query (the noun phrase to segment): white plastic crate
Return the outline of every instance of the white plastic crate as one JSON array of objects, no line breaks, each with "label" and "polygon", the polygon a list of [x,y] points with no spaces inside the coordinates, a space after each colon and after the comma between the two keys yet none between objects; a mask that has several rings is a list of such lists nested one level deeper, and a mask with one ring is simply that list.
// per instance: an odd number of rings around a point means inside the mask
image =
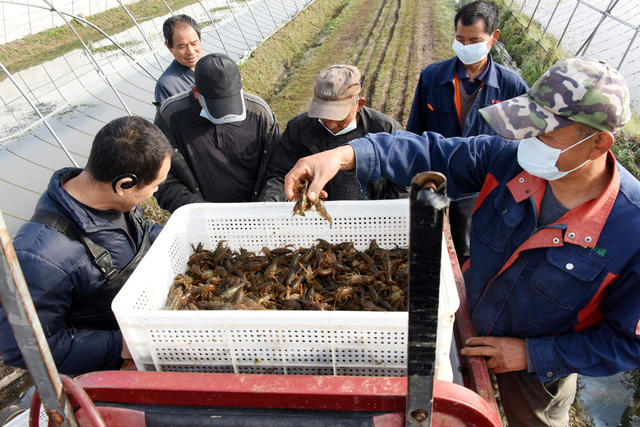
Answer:
[{"label": "white plastic crate", "polygon": [[[373,238],[384,248],[408,247],[408,200],[388,200],[384,201],[345,201],[327,202],[326,207],[333,220],[333,228],[315,212],[310,212],[304,217],[292,215],[293,203],[197,204],[188,205],[176,210],[154,244],[114,300],[112,307],[138,369],[164,371],[396,376],[406,375],[406,352],[407,312],[297,311],[182,311],[161,310],[175,275],[186,272],[188,259],[193,252],[191,244],[203,243],[205,248],[215,248],[219,240],[224,240],[231,249],[243,248],[257,252],[264,246],[273,248],[291,244],[297,247],[308,247],[321,238],[332,243],[353,241],[357,249],[366,249]],[[443,245],[442,281],[449,292],[441,290],[440,317],[449,324],[458,305],[451,269],[446,250]],[[438,335],[439,352],[448,354],[451,330]]]}]

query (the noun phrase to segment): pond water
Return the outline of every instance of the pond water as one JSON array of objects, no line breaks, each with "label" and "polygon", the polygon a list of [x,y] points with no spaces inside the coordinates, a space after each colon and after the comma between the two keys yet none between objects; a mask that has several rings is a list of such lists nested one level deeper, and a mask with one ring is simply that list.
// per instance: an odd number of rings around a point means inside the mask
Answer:
[{"label": "pond water", "polygon": [[588,415],[592,420],[594,426],[640,426],[640,370],[617,374],[609,377],[593,378],[580,376],[579,381],[579,403],[585,408]]}]

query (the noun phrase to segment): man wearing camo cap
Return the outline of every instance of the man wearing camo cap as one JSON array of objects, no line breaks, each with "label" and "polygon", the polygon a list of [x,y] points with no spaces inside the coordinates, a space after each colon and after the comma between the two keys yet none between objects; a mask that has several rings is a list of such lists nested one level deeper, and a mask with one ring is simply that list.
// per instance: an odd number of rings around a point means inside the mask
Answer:
[{"label": "man wearing camo cap", "polygon": [[623,77],[608,64],[584,58],[569,58],[555,64],[534,84],[529,93],[483,109],[480,113],[499,135],[448,139],[434,133],[417,135],[406,132],[368,135],[342,147],[301,159],[285,178],[285,192],[289,198],[295,197],[294,184],[304,175],[313,176],[309,197],[324,193],[323,185],[336,171],[354,169],[360,183],[383,177],[407,186],[414,175],[430,169],[446,174],[450,196],[480,191],[472,219],[470,261],[465,269],[467,301],[479,337],[468,339],[462,352],[465,356],[483,356],[496,376],[505,413],[511,426],[568,425],[568,409],[574,399],[577,373],[589,376],[606,376],[640,367],[640,183],[615,159],[611,151],[615,133],[630,119],[629,92]]}]

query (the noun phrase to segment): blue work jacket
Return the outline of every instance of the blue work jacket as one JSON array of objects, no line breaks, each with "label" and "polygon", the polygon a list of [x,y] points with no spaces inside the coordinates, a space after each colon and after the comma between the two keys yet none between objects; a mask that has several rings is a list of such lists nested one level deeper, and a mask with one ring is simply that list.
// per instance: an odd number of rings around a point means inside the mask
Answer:
[{"label": "blue work jacket", "polygon": [[434,63],[422,70],[416,89],[410,114],[405,130],[418,134],[427,131],[433,131],[448,137],[461,136],[492,135],[496,134],[493,130],[477,111],[482,108],[527,93],[528,87],[518,74],[490,60],[484,83],[479,89],[473,104],[468,113],[463,127],[460,126],[455,100],[455,86],[454,81],[457,75],[457,57]]},{"label": "blue work jacket", "polygon": [[600,196],[572,209],[550,225],[538,227],[538,214],[548,182],[529,174],[519,166],[516,159],[518,143],[495,136],[448,139],[428,131],[422,135],[399,131],[392,134],[371,134],[350,143],[356,153],[356,174],[360,183],[384,178],[406,186],[416,173],[433,170],[446,174],[449,193],[453,195],[479,191],[471,226],[470,264],[465,276],[468,304],[479,336],[505,336],[525,338],[530,362],[540,380],[547,381],[575,372],[590,376],[604,376],[640,367],[640,184],[609,152],[608,159],[613,175],[607,187]]},{"label": "blue work jacket", "polygon": [[[22,226],[13,240],[13,244],[53,357],[59,371],[72,376],[92,371],[110,369],[119,369],[121,365],[122,335],[119,330],[89,330],[73,328],[68,325],[69,315],[73,307],[80,305],[107,282],[105,276],[92,261],[84,245],[79,241],[65,235],[42,223],[28,222]],[[62,177],[80,173],[80,169],[66,168],[54,173],[45,192],[38,201],[37,209],[61,213],[73,221],[91,240],[109,251],[115,267],[121,270],[135,257],[142,235],[142,225],[133,219],[137,236],[131,236],[122,229],[95,215],[66,192],[62,186]],[[0,353],[5,364],[25,367],[24,361],[13,335],[4,311],[0,308]],[[154,241],[162,227],[147,224],[150,229],[149,239]]]}]

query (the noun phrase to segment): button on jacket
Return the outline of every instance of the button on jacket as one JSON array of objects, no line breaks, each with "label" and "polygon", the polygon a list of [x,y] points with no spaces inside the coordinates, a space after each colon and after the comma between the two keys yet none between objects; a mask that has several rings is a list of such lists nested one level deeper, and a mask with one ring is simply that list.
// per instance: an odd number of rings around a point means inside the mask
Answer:
[{"label": "button on jacket", "polygon": [[433,131],[449,137],[460,136],[474,136],[483,134],[494,135],[495,133],[484,119],[479,115],[478,110],[482,108],[526,93],[528,89],[526,84],[518,74],[490,60],[484,82],[480,89],[464,123],[464,128],[460,127],[455,101],[454,79],[457,73],[457,57],[434,63],[422,70],[416,89],[412,106],[406,129],[411,132],[419,134],[425,131]]},{"label": "button on jacket", "polygon": [[165,101],[156,116],[155,123],[165,133],[175,150],[169,174],[166,181],[159,188],[156,197],[160,206],[172,212],[179,207],[188,203],[207,202],[241,202],[256,201],[263,185],[268,160],[272,146],[281,136],[275,117],[265,102],[257,96],[245,92],[246,119],[242,121],[217,125],[200,116],[201,106],[192,92],[184,92]]},{"label": "button on jacket", "polygon": [[473,321],[479,335],[524,337],[532,366],[541,381],[548,381],[575,372],[590,376],[603,376],[640,367],[640,183],[608,153],[607,161],[614,173],[608,186],[600,196],[570,210],[552,224],[537,228],[538,213],[548,181],[529,175],[516,162],[518,143],[495,136],[447,139],[430,131],[420,136],[407,132],[369,135],[350,143],[356,154],[356,174],[360,183],[385,177],[406,185],[417,172],[432,170],[441,171],[447,176],[449,194],[454,195],[480,191],[472,219],[470,265],[465,274],[467,298]]}]

